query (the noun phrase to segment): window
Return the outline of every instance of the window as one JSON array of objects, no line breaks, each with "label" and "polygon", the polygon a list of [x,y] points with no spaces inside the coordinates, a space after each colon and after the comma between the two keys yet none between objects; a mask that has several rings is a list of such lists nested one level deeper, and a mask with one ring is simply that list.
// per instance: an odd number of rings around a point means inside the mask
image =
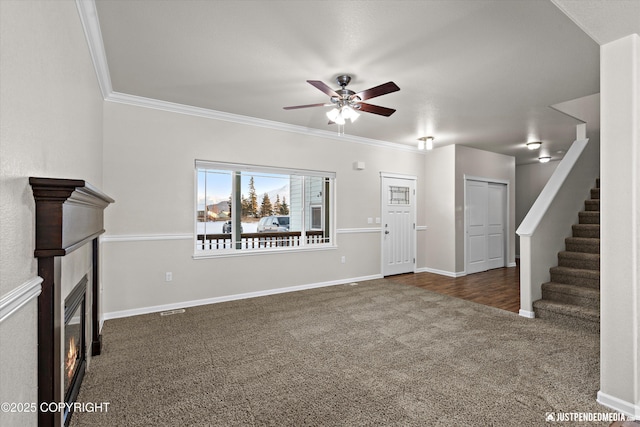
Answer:
[{"label": "window", "polygon": [[330,172],[309,171],[203,161],[196,160],[196,218],[195,249],[196,255],[245,252],[254,251],[320,248],[333,245],[333,193],[335,174]]}]

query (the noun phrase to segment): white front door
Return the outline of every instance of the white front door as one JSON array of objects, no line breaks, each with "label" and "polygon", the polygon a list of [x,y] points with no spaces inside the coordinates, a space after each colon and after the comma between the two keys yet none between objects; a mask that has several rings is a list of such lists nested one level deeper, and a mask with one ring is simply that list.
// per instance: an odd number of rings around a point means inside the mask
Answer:
[{"label": "white front door", "polygon": [[382,258],[383,264],[381,273],[385,276],[406,273],[415,271],[415,198],[416,180],[412,178],[404,178],[392,177],[382,175],[382,211]]},{"label": "white front door", "polygon": [[466,273],[469,274],[505,266],[505,245],[506,207],[506,185],[502,184],[483,181],[467,180],[465,189],[466,233]]}]

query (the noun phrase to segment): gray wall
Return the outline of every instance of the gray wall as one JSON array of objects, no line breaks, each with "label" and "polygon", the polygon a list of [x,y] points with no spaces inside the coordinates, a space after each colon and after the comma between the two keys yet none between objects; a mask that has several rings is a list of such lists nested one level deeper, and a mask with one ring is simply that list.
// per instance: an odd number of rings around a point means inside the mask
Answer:
[{"label": "gray wall", "polygon": [[[555,170],[560,161],[552,161],[544,164],[540,163],[521,165],[516,165],[516,230],[520,224]],[[516,236],[516,256],[520,255],[519,244],[519,240]]]},{"label": "gray wall", "polygon": [[[104,112],[104,191],[117,201],[106,212],[107,235],[104,240],[104,311],[123,316],[138,309],[253,293],[267,292],[272,289],[340,281],[379,275],[381,271],[380,224],[368,224],[367,218],[381,217],[380,171],[417,176],[419,184],[424,182],[423,156],[415,151],[401,150],[295,133],[129,105],[106,102]],[[291,253],[269,253],[193,260],[194,200],[194,159],[198,159],[336,172],[337,248]],[[424,224],[424,201],[418,199],[418,224]],[[354,170],[355,161],[365,161],[365,170]],[[173,272],[173,282],[165,282],[164,278],[167,271]],[[341,263],[341,256],[346,256],[346,263]]]},{"label": "gray wall", "polygon": [[[1,119],[0,144],[0,297],[4,296],[38,276],[34,256],[34,203],[27,177],[35,176],[85,179],[98,187],[102,185],[102,111],[103,103],[75,2],[27,1],[0,1],[0,115]],[[36,299],[32,300],[0,324],[0,402],[37,402],[37,360]],[[0,412],[0,425],[36,425],[36,413],[17,414]],[[74,277],[73,259],[66,269],[68,277]],[[83,263],[81,255],[75,258]]]},{"label": "gray wall", "polygon": [[601,388],[597,396],[600,402],[616,407],[636,416],[640,416],[640,315],[640,188],[639,183],[640,153],[640,75],[637,70],[640,59],[640,37],[636,34],[601,46],[601,249]]},{"label": "gray wall", "polygon": [[425,270],[452,276],[464,274],[465,268],[464,193],[465,175],[508,183],[508,243],[507,262],[512,265],[515,261],[515,158],[513,157],[462,146],[451,145],[438,148],[426,153],[425,162],[425,200],[427,204],[426,213],[427,220],[425,260]]}]

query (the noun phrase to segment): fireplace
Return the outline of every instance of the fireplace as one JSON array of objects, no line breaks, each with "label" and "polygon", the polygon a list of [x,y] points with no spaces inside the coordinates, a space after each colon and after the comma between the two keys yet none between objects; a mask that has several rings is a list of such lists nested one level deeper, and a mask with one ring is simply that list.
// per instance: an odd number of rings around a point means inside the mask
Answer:
[{"label": "fireplace", "polygon": [[[38,275],[43,279],[41,292],[38,298],[38,415],[38,427],[57,427],[70,422],[71,413],[46,410],[47,404],[73,402],[77,397],[84,374],[88,358],[101,354],[99,287],[99,246],[98,237],[103,233],[104,209],[114,200],[83,180],[30,177],[29,182],[32,187],[35,204],[35,248],[34,255],[38,260]],[[90,273],[77,284],[62,303],[61,258],[86,245],[90,245],[91,261]]]},{"label": "fireplace", "polygon": [[[63,337],[64,347],[64,359],[63,370],[64,392],[65,403],[72,403],[76,400],[85,371],[86,365],[86,345],[85,341],[86,333],[86,292],[88,280],[87,276],[85,275],[66,298],[64,305],[64,333]],[[63,418],[64,425],[68,425],[72,413],[67,409],[72,406],[67,404]]]}]

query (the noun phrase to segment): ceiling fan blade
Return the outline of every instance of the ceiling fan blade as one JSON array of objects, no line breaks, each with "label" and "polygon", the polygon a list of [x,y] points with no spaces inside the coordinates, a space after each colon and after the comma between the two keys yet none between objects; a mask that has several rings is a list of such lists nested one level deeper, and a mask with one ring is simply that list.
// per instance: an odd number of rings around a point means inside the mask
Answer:
[{"label": "ceiling fan blade", "polygon": [[359,111],[361,111],[380,115],[388,117],[393,114],[396,110],[394,109],[378,106],[366,103],[359,103],[358,105],[360,106]]},{"label": "ceiling fan blade", "polygon": [[319,103],[315,104],[311,104],[294,106],[283,107],[283,109],[288,110],[304,108],[317,107],[327,105],[324,103]]},{"label": "ceiling fan blade", "polygon": [[333,96],[340,97],[337,92],[336,92],[327,85],[321,81],[311,80],[307,80],[307,82],[329,96]]},{"label": "ceiling fan blade", "polygon": [[357,93],[352,97],[358,97],[362,100],[366,100],[383,95],[397,91],[401,89],[393,82],[389,82]]}]

